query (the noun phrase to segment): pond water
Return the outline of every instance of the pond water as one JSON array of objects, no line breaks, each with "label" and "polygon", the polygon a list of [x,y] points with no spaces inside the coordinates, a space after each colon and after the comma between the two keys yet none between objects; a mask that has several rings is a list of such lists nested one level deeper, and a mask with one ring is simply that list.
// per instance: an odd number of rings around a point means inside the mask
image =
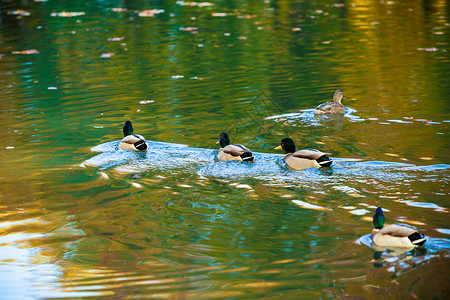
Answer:
[{"label": "pond water", "polygon": [[[448,299],[450,294],[449,147],[450,8],[447,1],[319,0],[212,1],[208,2],[123,0],[83,1],[24,0],[0,2],[0,109],[1,113],[0,148],[0,299],[76,298],[239,299],[418,298]],[[374,249],[371,244],[372,216],[376,207],[383,207],[388,224],[400,222],[416,226],[430,238],[423,247],[411,250]],[[292,171],[283,164],[283,153],[274,149],[287,135],[294,139],[299,147],[311,147],[330,153],[334,162],[330,168]],[[217,140],[222,131],[228,131],[232,142],[241,143],[255,152],[255,163],[217,162]],[[131,120],[136,132],[148,138],[149,150],[143,154],[118,149],[125,120]],[[312,108],[331,99],[336,88],[344,90],[346,113],[343,117],[315,117]]]}]

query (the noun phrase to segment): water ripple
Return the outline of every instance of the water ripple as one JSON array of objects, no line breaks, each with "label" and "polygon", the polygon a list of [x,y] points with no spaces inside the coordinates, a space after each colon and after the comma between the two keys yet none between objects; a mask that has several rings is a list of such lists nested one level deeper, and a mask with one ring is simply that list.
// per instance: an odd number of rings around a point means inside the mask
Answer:
[{"label": "water ripple", "polygon": [[[396,256],[422,248],[428,253],[434,254],[438,252],[443,251],[450,254],[450,239],[438,238],[429,237],[425,244],[421,247],[417,247],[413,249],[411,248],[395,248],[397,247],[387,248],[379,247],[373,244],[370,233],[362,236],[355,242],[360,245],[362,244],[379,252],[383,252],[383,254],[390,256]],[[423,255],[423,251],[419,251],[414,253]]]},{"label": "water ripple", "polygon": [[[324,115],[315,115],[314,109],[305,109],[298,113],[289,113],[269,116],[264,119],[269,120],[273,120],[277,122],[290,122],[294,121],[299,120],[307,125],[312,126],[322,126],[325,121],[330,120],[340,119],[342,116]],[[354,114],[357,110],[347,107],[345,113],[343,117],[348,118],[351,122],[361,121],[365,121],[365,119],[359,117]]]},{"label": "water ripple", "polygon": [[92,150],[101,153],[83,162],[81,167],[94,167],[102,170],[111,169],[120,173],[140,173],[154,170],[165,171],[188,170],[196,173],[201,177],[211,177],[233,179],[252,178],[265,180],[272,183],[298,182],[299,181],[312,183],[324,181],[338,183],[342,177],[349,177],[365,179],[371,178],[387,182],[405,180],[420,177],[422,181],[439,180],[448,180],[446,173],[441,172],[450,170],[450,166],[445,164],[424,166],[417,166],[405,163],[378,161],[363,161],[334,158],[335,163],[329,168],[298,171],[291,170],[285,166],[282,159],[283,155],[278,154],[254,153],[255,163],[223,162],[216,161],[217,150],[194,148],[179,144],[149,141],[149,151],[140,153],[118,149],[119,140],[95,146]]}]

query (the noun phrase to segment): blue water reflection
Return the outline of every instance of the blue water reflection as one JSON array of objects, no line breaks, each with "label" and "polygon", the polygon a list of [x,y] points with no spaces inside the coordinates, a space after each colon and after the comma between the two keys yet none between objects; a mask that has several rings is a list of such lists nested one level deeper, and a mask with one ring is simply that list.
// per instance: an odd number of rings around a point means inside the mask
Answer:
[{"label": "blue water reflection", "polygon": [[[216,158],[217,150],[213,149],[205,149],[189,147],[185,145],[161,142],[148,141],[150,149],[146,152],[136,152],[118,149],[118,141],[114,141],[95,146],[92,151],[101,153],[83,162],[81,166],[95,167],[103,170],[111,168],[121,173],[136,173],[154,170],[163,170],[168,171],[180,169],[190,170],[197,173],[201,176],[208,176],[224,178],[248,178],[263,179],[270,183],[283,182],[295,180],[313,181],[346,180],[350,177],[357,178],[389,180],[406,180],[422,174],[428,174],[433,171],[437,177],[445,175],[450,165],[431,165],[424,167],[406,163],[378,161],[358,161],[354,159],[347,159],[333,158],[334,162],[330,168],[314,169],[309,169],[302,171],[295,171],[288,168],[283,162],[284,155],[255,152],[255,163],[218,162]],[[436,177],[422,177],[422,180],[432,180]]]},{"label": "blue water reflection", "polygon": [[429,237],[425,244],[421,247],[403,248],[394,247],[390,248],[381,247],[374,245],[371,238],[371,234],[367,234],[360,237],[356,242],[357,244],[366,246],[374,249],[373,257],[376,261],[374,264],[375,267],[386,267],[389,272],[395,272],[399,275],[404,272],[421,264],[426,263],[432,259],[437,257],[440,255],[450,255],[450,239],[436,238]]}]

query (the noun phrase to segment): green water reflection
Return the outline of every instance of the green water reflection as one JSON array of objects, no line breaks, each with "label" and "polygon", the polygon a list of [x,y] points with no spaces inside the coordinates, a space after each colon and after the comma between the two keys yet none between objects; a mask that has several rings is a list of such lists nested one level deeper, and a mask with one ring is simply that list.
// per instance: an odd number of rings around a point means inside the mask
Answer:
[{"label": "green water reflection", "polygon": [[[449,267],[448,215],[449,143],[449,7],[447,1],[228,1],[198,2],[170,1],[4,1],[0,3],[0,109],[2,113],[0,152],[0,286],[6,299],[71,298],[221,298],[310,299],[342,297],[445,299],[450,292],[445,270]],[[387,209],[388,222],[405,222],[419,227],[431,239],[425,249],[402,256],[376,256],[374,250],[356,241],[371,231],[370,217],[376,205]],[[302,147],[312,147],[331,153],[335,161],[332,169],[294,172],[283,167],[282,156],[273,149],[285,136],[291,136]],[[227,130],[233,142],[244,144],[256,153],[255,165],[214,162],[218,133]],[[147,155],[116,151],[124,120],[132,120],[137,133],[144,135],[152,144]],[[310,109],[331,98],[337,88],[343,89],[349,114],[341,118],[314,118]],[[303,207],[295,199],[322,207],[321,211]],[[165,11],[146,17],[138,14],[153,8]],[[85,13],[71,17],[60,12]]]}]

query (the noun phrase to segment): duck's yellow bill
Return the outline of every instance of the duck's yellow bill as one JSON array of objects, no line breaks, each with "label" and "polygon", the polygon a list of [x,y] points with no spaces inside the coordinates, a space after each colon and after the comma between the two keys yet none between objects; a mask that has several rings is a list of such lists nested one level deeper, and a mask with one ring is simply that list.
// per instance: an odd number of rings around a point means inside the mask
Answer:
[{"label": "duck's yellow bill", "polygon": [[282,146],[280,144],[278,147],[274,148],[275,150],[282,149]]},{"label": "duck's yellow bill", "polygon": [[220,140],[219,140],[215,143],[218,144],[220,143]]}]

